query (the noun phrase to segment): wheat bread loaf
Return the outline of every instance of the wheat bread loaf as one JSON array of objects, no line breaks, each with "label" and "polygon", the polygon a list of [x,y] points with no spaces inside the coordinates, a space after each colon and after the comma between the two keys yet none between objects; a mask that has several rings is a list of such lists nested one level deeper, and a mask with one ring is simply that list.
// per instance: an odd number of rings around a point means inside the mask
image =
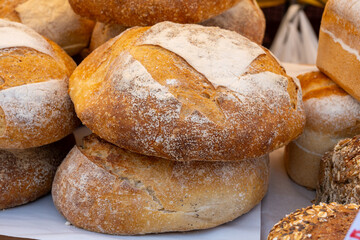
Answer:
[{"label": "wheat bread loaf", "polygon": [[321,159],[325,152],[332,150],[339,140],[360,134],[360,102],[348,94],[330,79],[319,71],[314,71],[298,76],[302,87],[304,107],[306,115],[306,123],[304,131],[300,137],[293,141],[286,147],[285,160],[286,169],[290,177],[297,183],[303,186],[313,189],[317,188],[320,163]]},{"label": "wheat bread loaf", "polygon": [[197,25],[184,25],[167,22],[163,22],[148,28],[132,28],[98,48],[81,63],[72,76],[69,83],[70,95],[74,103],[77,115],[86,126],[102,138],[120,147],[143,154],[175,160],[238,160],[261,156],[288,143],[302,132],[305,118],[302,103],[301,89],[296,79],[289,77],[271,54],[266,50],[237,33],[212,27],[205,27]]},{"label": "wheat bread loaf", "polygon": [[320,30],[317,63],[318,68],[327,75],[340,86],[351,95],[358,100],[360,100],[360,37],[360,2],[356,0],[329,0],[324,11]]},{"label": "wheat bread loaf", "polygon": [[73,135],[70,135],[59,141],[48,145],[34,148],[22,149],[0,149],[0,209],[4,209],[13,207],[24,204],[28,202],[33,201],[42,196],[50,192],[54,176],[57,168],[70,150],[74,146],[75,142]]},{"label": "wheat bread loaf", "polygon": [[0,149],[28,148],[42,146],[57,141],[68,135],[75,129],[79,122],[74,111],[73,105],[68,94],[68,79],[72,72],[76,66],[73,60],[57,45],[51,41],[44,38],[33,30],[19,23],[4,20],[0,20]]},{"label": "wheat bread loaf", "polygon": [[177,231],[186,231],[214,227],[234,219],[247,212],[260,202],[267,190],[269,173],[268,155],[256,159],[228,162],[179,162],[136,154],[117,147],[93,135],[85,138],[83,147],[74,147],[59,168],[55,176],[52,193],[55,206],[64,217],[72,224],[78,227],[97,232],[112,234],[128,235]]}]

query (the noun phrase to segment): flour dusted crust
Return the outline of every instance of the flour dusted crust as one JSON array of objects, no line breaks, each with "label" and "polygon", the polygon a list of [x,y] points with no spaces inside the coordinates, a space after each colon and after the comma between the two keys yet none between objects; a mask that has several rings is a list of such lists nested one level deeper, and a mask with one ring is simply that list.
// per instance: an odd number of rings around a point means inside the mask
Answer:
[{"label": "flour dusted crust", "polygon": [[267,190],[269,173],[268,168],[268,155],[256,159],[228,162],[178,162],[136,154],[117,147],[93,135],[85,139],[83,148],[74,147],[60,167],[55,177],[52,192],[55,205],[59,211],[69,222],[78,227],[93,231],[112,234],[130,235],[174,231],[186,231],[214,227],[234,219],[247,212],[262,200]]},{"label": "flour dusted crust", "polygon": [[163,0],[152,1],[142,0],[135,0],[131,1],[123,0],[69,0],[70,4],[75,12],[81,16],[101,22],[108,23],[116,23],[125,26],[149,26],[164,21],[170,21],[180,23],[198,23],[217,15],[234,6],[242,0],[181,0],[177,1]]},{"label": "flour dusted crust", "polygon": [[314,205],[300,209],[288,215],[278,222],[271,230],[268,236],[267,240],[309,240],[313,239],[326,240],[333,240],[344,239],[359,210],[359,205],[353,204],[342,205],[335,203],[326,204],[321,202],[319,205]]},{"label": "flour dusted crust", "polygon": [[34,200],[48,193],[51,188],[53,178],[57,168],[68,152],[75,145],[74,137],[71,135],[57,142],[44,146],[35,148],[23,149],[14,149],[10,150],[0,149],[0,209],[3,209],[18,206]]},{"label": "flour dusted crust", "polygon": [[333,80],[352,96],[358,100],[360,100],[360,84],[359,86],[360,78],[360,20],[359,16],[360,10],[360,2],[355,0],[330,0],[328,2],[323,15],[319,39],[319,44],[317,61],[317,65],[321,71],[325,73]]},{"label": "flour dusted crust", "polygon": [[293,180],[299,184],[309,188],[315,189],[318,183],[318,177],[321,158],[325,152],[332,150],[339,140],[360,134],[360,103],[348,94],[335,83],[319,71],[308,73],[298,76],[302,87],[304,107],[306,115],[306,125],[303,134],[286,147],[285,162],[288,174]]},{"label": "flour dusted crust", "polygon": [[316,194],[316,202],[336,202],[341,204],[354,203],[359,204],[360,202],[360,161],[360,136],[358,135],[350,139],[346,139],[339,141],[332,151],[327,153],[321,160],[319,179],[319,185]]},{"label": "flour dusted crust", "polygon": [[73,11],[67,0],[6,0],[1,2],[0,3],[0,18],[6,18],[6,19],[22,23],[31,28],[40,34],[50,39],[59,45],[70,55],[74,55],[78,53],[83,49],[88,46],[89,41],[94,24],[94,22],[76,15]]},{"label": "flour dusted crust", "polygon": [[264,37],[266,24],[264,15],[262,11],[255,0],[242,0],[236,5],[230,9],[217,16],[211,18],[199,24],[206,26],[216,26],[225,29],[235,31],[240,34],[261,45]]},{"label": "flour dusted crust", "polygon": [[70,134],[78,124],[71,100],[67,93],[68,85],[68,79],[76,65],[66,53],[58,46],[42,37],[33,30],[21,24],[2,20],[0,20],[0,148],[5,149],[25,148],[36,147],[54,142]]},{"label": "flour dusted crust", "polygon": [[148,28],[134,28],[111,40],[93,52],[76,70],[70,80],[70,95],[74,103],[77,114],[84,124],[101,137],[114,144],[138,153],[176,160],[237,160],[261,156],[289,142],[301,133],[305,117],[302,109],[301,92],[296,80],[286,75],[284,70],[266,50],[236,33],[216,28],[209,28],[196,25],[183,25],[166,22]]}]

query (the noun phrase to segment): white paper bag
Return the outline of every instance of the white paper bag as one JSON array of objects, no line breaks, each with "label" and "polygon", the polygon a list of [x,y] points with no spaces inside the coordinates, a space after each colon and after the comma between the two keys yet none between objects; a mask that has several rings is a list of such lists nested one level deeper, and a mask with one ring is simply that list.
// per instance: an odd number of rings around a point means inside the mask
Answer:
[{"label": "white paper bag", "polygon": [[314,31],[306,15],[303,10],[302,6],[298,4],[292,4],[289,8],[281,23],[272,45],[270,49],[279,60],[285,62],[297,63],[306,64],[315,64],[316,60],[318,41]]}]

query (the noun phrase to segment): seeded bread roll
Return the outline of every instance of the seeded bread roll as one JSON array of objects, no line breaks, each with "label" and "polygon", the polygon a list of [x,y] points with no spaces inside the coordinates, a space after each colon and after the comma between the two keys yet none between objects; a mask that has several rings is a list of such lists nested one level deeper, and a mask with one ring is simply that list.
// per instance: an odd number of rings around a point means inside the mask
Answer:
[{"label": "seeded bread roll", "polygon": [[297,240],[308,240],[312,239],[323,240],[335,240],[344,239],[359,210],[359,205],[352,204],[344,205],[333,203],[330,204],[320,203],[320,205],[314,205],[296,211],[286,216],[273,227],[268,236],[267,240],[278,240],[282,239]]},{"label": "seeded bread roll", "polygon": [[52,191],[54,204],[62,215],[75,226],[97,232],[113,234],[129,235],[175,231],[186,231],[214,227],[234,219],[247,212],[262,200],[267,190],[269,173],[268,155],[255,159],[231,162],[179,162],[136,154],[119,148],[93,135],[84,139],[84,148],[74,147],[59,168],[55,177]]},{"label": "seeded bread roll", "polygon": [[57,168],[70,150],[74,146],[75,142],[73,135],[69,135],[69,136],[57,142],[47,145],[41,147],[25,149],[16,149],[10,150],[0,149],[0,209],[9,208],[24,204],[28,202],[33,201],[49,192],[51,188],[53,179]]},{"label": "seeded bread roll", "polygon": [[341,141],[334,147],[333,151],[329,152],[322,158],[320,167],[319,184],[316,194],[316,202],[336,202],[341,204],[354,203],[360,203],[360,150],[360,136],[358,135],[350,139],[346,139]]},{"label": "seeded bread roll", "polygon": [[321,158],[325,152],[332,150],[339,140],[350,137],[360,133],[360,102],[353,98],[327,77],[319,71],[308,73],[298,76],[302,87],[304,107],[306,115],[306,125],[303,134],[286,147],[285,160],[286,169],[290,177],[297,183],[308,188],[315,189],[318,183],[319,170]]},{"label": "seeded bread roll", "polygon": [[216,26],[225,29],[234,31],[242,35],[259,44],[261,44],[263,40],[265,32],[266,23],[264,15],[262,11],[258,5],[256,0],[242,0],[236,5],[230,9],[217,16],[211,18],[199,24],[206,26]]},{"label": "seeded bread roll", "polygon": [[33,29],[40,34],[59,44],[70,56],[77,54],[83,49],[88,46],[90,37],[95,23],[92,21],[81,17],[75,14],[72,9],[67,0],[4,0],[0,2],[0,18],[3,18],[21,23]]},{"label": "seeded bread roll", "polygon": [[180,23],[198,23],[217,15],[236,5],[240,0],[180,0],[176,1],[162,0],[153,1],[141,0],[134,0],[130,1],[124,0],[69,0],[70,4],[75,12],[81,16],[104,23],[116,23],[125,26],[149,26],[164,21],[170,21]]},{"label": "seeded bread roll", "polygon": [[78,116],[87,127],[102,138],[116,145],[137,153],[174,160],[222,160],[238,160],[262,156],[294,139],[302,132],[305,118],[302,105],[300,88],[296,80],[286,75],[284,70],[269,52],[237,33],[217,28],[194,25],[184,25],[167,22],[162,22],[150,28],[132,28],[98,48],[76,69],[70,80],[70,95],[74,103]]},{"label": "seeded bread roll", "polygon": [[358,100],[360,100],[360,20],[360,1],[356,0],[328,0],[323,16],[320,30],[317,63],[318,68],[327,75],[352,96]]},{"label": "seeded bread roll", "polygon": [[72,59],[58,46],[51,41],[47,40],[31,29],[21,24],[4,20],[0,20],[0,148],[4,149],[25,148],[36,147],[48,144],[57,141],[71,133],[79,123],[74,111],[73,105],[68,94],[68,79],[72,72],[76,66]]}]

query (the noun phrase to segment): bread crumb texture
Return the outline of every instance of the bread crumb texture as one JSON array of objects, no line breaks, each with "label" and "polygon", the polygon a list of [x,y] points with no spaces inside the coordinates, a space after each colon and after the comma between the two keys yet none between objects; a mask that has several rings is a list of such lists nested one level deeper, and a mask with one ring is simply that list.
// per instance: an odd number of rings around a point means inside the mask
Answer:
[{"label": "bread crumb texture", "polygon": [[176,160],[238,160],[261,156],[287,143],[300,134],[304,126],[305,115],[303,110],[301,90],[296,79],[287,76],[284,70],[268,51],[236,33],[217,28],[194,25],[186,25],[164,22],[149,28],[132,28],[98,48],[78,67],[70,79],[70,95],[74,103],[77,114],[84,124],[101,137],[116,145],[139,153]]}]

